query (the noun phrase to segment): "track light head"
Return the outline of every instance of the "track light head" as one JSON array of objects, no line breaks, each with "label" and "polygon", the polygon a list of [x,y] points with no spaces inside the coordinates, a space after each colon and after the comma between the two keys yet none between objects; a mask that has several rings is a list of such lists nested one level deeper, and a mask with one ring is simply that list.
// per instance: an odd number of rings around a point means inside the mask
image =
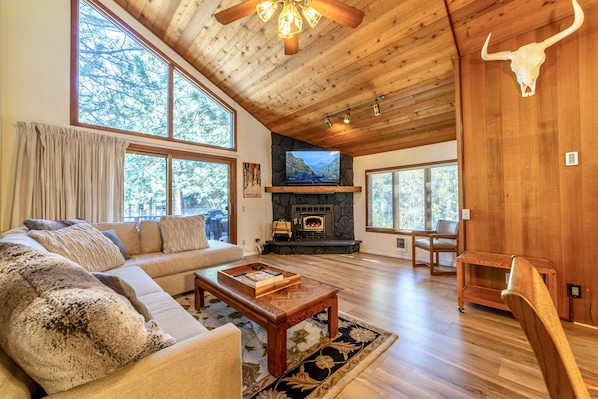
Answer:
[{"label": "track light head", "polygon": [[346,111],[344,118],[344,123],[348,124],[349,122],[350,124],[350,109]]},{"label": "track light head", "polygon": [[381,113],[380,108],[378,102],[378,100],[376,100],[375,105],[374,103],[373,108],[374,116],[379,116]]},{"label": "track light head", "polygon": [[325,117],[325,122],[328,127],[328,128],[332,128],[332,123],[328,116]]}]

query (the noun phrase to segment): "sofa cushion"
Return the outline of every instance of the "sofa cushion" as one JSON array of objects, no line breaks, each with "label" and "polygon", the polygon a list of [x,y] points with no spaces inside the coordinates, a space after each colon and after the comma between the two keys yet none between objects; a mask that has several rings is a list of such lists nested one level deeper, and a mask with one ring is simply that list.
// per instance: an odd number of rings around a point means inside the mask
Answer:
[{"label": "sofa cushion", "polygon": [[162,249],[165,254],[169,254],[186,251],[210,247],[205,232],[205,220],[203,215],[184,215],[182,216],[162,216],[160,219],[160,226],[163,243]]},{"label": "sofa cushion", "polygon": [[163,331],[171,336],[178,342],[180,342],[208,331],[208,329],[204,326],[188,312],[171,296],[165,292],[161,291],[143,296],[142,299],[152,313],[152,317],[159,325],[163,327]]},{"label": "sofa cushion", "polygon": [[146,253],[158,252],[162,251],[162,245],[163,245],[159,221],[155,220],[141,220],[139,223],[139,234],[141,249],[141,253],[145,254]]},{"label": "sofa cushion", "polygon": [[129,363],[173,344],[174,339],[162,332],[153,320],[146,323],[125,299],[101,283],[81,267],[59,255],[39,252],[29,247],[8,243],[0,243],[0,301],[3,305],[0,309],[0,346],[23,370],[43,387],[48,394],[56,393],[107,375]]},{"label": "sofa cushion", "polygon": [[128,300],[138,313],[142,315],[146,321],[149,321],[152,317],[144,303],[139,300],[135,291],[132,286],[123,279],[118,276],[102,273],[92,273],[98,280],[118,294],[124,296]]},{"label": "sofa cushion", "polygon": [[29,230],[26,226],[22,226],[3,232],[0,236],[0,242],[9,242],[28,246],[42,252],[48,252],[48,250],[40,243],[32,237],[28,235]]},{"label": "sofa cushion", "polygon": [[31,230],[57,230],[81,223],[89,223],[84,219],[55,220],[43,219],[24,219],[24,225]]},{"label": "sofa cushion", "polygon": [[82,266],[89,271],[103,271],[124,264],[125,260],[118,248],[112,241],[107,238],[98,230],[90,224],[76,224],[76,225],[58,230],[52,231],[38,231],[32,230],[27,233],[41,243],[44,247],[50,251],[61,255]]},{"label": "sofa cushion", "polygon": [[104,230],[106,231],[102,231],[102,234],[109,239],[116,245],[123,256],[124,260],[130,259],[131,256],[129,254],[126,248],[114,230]]},{"label": "sofa cushion", "polygon": [[133,255],[141,253],[139,233],[135,222],[106,222],[102,223],[95,223],[92,225],[101,231],[114,230],[116,234],[125,247],[129,255]]},{"label": "sofa cushion", "polygon": [[[104,274],[108,274],[120,277],[128,283],[135,291],[137,296],[140,298],[148,294],[157,292],[161,292],[164,290],[143,270],[137,266],[127,264],[126,267],[120,267],[103,272]],[[137,259],[137,256],[131,259]]]},{"label": "sofa cushion", "polygon": [[153,279],[165,276],[178,274],[184,272],[192,273],[196,270],[217,265],[233,262],[239,260],[243,257],[243,250],[238,246],[228,243],[212,240],[210,240],[210,246],[206,248],[175,253],[173,254],[165,254],[162,252],[156,252],[145,254],[136,255],[126,262],[126,267],[109,271],[110,273],[123,269],[127,269],[131,266],[138,266]]},{"label": "sofa cushion", "polygon": [[2,398],[19,399],[25,399],[38,398],[44,396],[43,391],[40,386],[27,375],[13,360],[8,357],[4,351],[0,348],[0,393],[2,393]]}]

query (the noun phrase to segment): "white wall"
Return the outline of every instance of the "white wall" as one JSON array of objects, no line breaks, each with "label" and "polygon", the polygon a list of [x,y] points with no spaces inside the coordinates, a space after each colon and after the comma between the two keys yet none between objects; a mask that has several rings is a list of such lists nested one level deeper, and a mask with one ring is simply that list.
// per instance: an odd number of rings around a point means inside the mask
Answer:
[{"label": "white wall", "polygon": [[[354,184],[363,188],[362,192],[354,195],[354,226],[356,239],[361,240],[360,252],[382,255],[406,259],[411,259],[411,237],[406,235],[366,232],[366,200],[367,196],[365,170],[419,164],[457,159],[457,145],[456,141],[449,142],[378,154],[358,157],[354,158]],[[406,237],[407,252],[396,252],[396,237]],[[442,254],[441,264],[455,264],[454,255]],[[427,252],[418,253],[418,259],[426,260]]]},{"label": "white wall", "polygon": [[[9,229],[16,160],[17,138],[17,121],[29,121],[61,126],[69,126],[70,55],[70,0],[0,0],[1,20],[1,94],[0,103],[2,107],[0,132],[2,145],[0,159],[0,232]],[[266,220],[270,222],[272,213],[270,194],[262,193],[262,198],[242,198],[242,172],[243,162],[261,163],[262,186],[271,185],[271,138],[268,130],[215,86],[156,38],[111,0],[101,0],[105,5],[135,30],[151,41],[153,45],[185,69],[214,93],[237,110],[237,153],[214,150],[210,153],[238,158],[237,183],[238,243],[246,242],[245,251],[253,251],[255,238],[265,239],[268,232]],[[165,144],[161,141],[158,145],[189,150],[194,150],[195,146],[176,144]],[[151,145],[151,138],[144,142]]]},{"label": "white wall", "polygon": [[[2,230],[1,228],[3,220],[3,213],[4,205],[2,193],[1,189],[2,185],[3,156],[3,152],[2,127],[3,123],[2,100],[3,96],[0,95],[0,231]],[[3,36],[4,38],[2,26],[4,26],[6,22],[3,17],[4,13],[5,4],[6,0],[0,0],[0,93],[2,93],[3,89],[3,75],[1,72],[3,69]]]}]

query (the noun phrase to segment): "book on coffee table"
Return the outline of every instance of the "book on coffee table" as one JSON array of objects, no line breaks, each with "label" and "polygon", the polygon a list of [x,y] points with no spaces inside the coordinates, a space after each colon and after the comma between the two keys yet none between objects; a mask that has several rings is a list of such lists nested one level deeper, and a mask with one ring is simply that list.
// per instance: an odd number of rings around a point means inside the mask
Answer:
[{"label": "book on coffee table", "polygon": [[241,281],[246,284],[256,288],[258,287],[262,287],[266,285],[272,284],[283,279],[283,273],[269,269],[266,270],[244,273],[236,277]]}]

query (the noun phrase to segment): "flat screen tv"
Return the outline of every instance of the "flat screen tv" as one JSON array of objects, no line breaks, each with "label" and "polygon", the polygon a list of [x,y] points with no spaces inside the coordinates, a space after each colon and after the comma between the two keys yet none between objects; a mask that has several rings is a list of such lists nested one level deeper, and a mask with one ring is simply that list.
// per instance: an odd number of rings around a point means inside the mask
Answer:
[{"label": "flat screen tv", "polygon": [[336,151],[286,151],[286,184],[303,184],[338,185],[340,181],[340,152]]}]

